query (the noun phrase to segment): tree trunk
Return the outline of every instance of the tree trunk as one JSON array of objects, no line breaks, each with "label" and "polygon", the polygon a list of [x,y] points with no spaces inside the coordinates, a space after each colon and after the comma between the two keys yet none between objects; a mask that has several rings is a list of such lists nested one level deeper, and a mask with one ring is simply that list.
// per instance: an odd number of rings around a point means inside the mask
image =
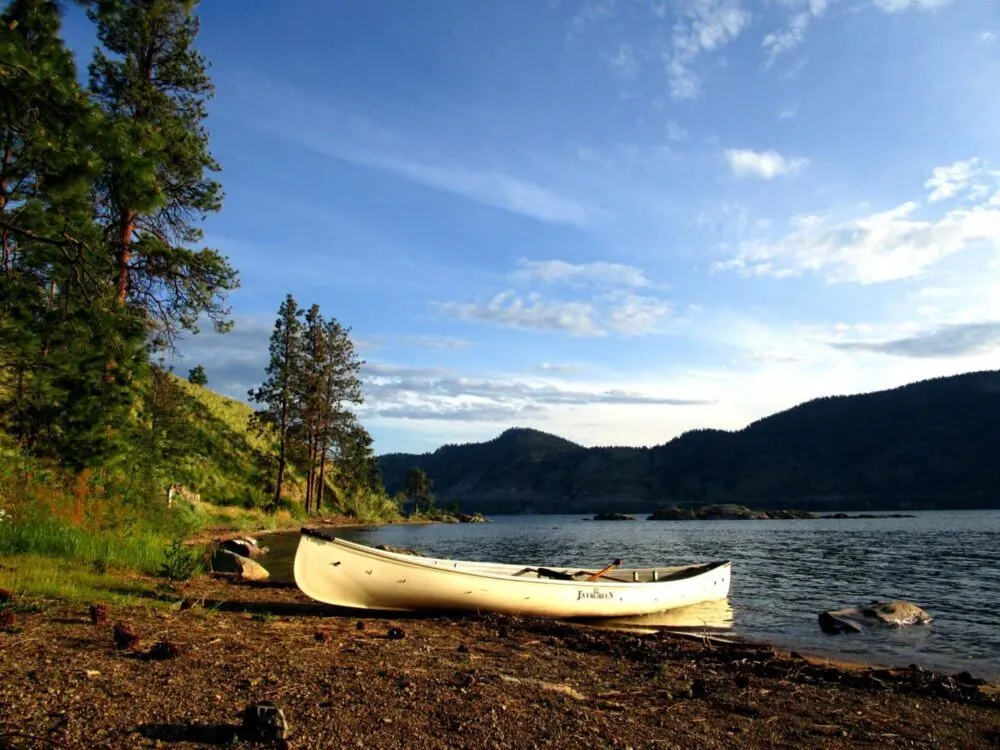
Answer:
[{"label": "tree trunk", "polygon": [[306,504],[307,514],[311,510],[317,510],[313,501],[314,495],[315,461],[314,439],[310,429],[307,441],[307,470],[306,493]]},{"label": "tree trunk", "polygon": [[287,434],[283,433],[280,437],[279,444],[279,450],[276,485],[274,499],[274,504],[276,507],[280,503],[286,464],[286,448]]},{"label": "tree trunk", "polygon": [[128,292],[128,271],[131,258],[132,242],[132,236],[135,229],[136,212],[126,209],[121,216],[122,226],[119,240],[120,244],[116,257],[117,279],[117,300],[120,305],[124,305],[126,301]]},{"label": "tree trunk", "polygon": [[90,469],[84,468],[78,472],[75,478],[73,492],[74,500],[73,523],[79,525],[83,523],[84,509],[84,502],[88,492]]},{"label": "tree trunk", "polygon": [[323,496],[325,491],[325,475],[327,463],[327,456],[329,447],[324,440],[323,443],[320,461],[319,479],[318,483],[319,501],[320,506],[323,500]]},{"label": "tree trunk", "polygon": [[[0,171],[0,211],[5,210],[8,202],[8,180],[6,172],[7,167],[12,163],[13,153],[11,147],[8,145],[5,150],[2,171]],[[10,252],[10,233],[5,227],[2,232],[2,241],[0,241],[0,246],[2,246],[2,269],[5,274],[10,272],[11,255]]]}]

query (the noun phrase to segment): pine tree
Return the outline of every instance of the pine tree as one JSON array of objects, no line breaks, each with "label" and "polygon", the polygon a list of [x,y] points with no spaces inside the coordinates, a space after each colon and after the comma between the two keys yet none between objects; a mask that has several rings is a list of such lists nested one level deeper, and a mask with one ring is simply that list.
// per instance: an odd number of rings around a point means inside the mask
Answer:
[{"label": "pine tree", "polygon": [[202,387],[207,386],[208,382],[207,374],[203,365],[199,364],[189,370],[188,381],[193,384]]},{"label": "pine tree", "polygon": [[305,315],[302,364],[297,382],[298,397],[302,408],[302,421],[301,450],[306,469],[306,490],[305,509],[307,513],[314,509],[318,511],[322,500],[322,483],[317,488],[317,462],[323,447],[321,439],[326,410],[324,386],[324,372],[326,364],[327,348],[325,324],[318,305],[313,304]]},{"label": "pine tree", "polygon": [[297,377],[302,364],[302,312],[290,293],[280,307],[270,341],[270,360],[266,370],[267,378],[259,388],[251,389],[248,394],[251,401],[265,406],[253,416],[253,426],[259,430],[273,430],[278,440],[278,461],[274,497],[275,506],[280,502],[292,434],[301,421],[300,404],[297,391]]},{"label": "pine tree", "polygon": [[419,514],[422,503],[429,509],[433,501],[433,497],[430,492],[432,483],[424,469],[417,467],[413,467],[408,471],[405,481],[405,491],[407,496],[414,503],[414,514]]},{"label": "pine tree", "polygon": [[322,412],[318,427],[321,460],[319,474],[319,488],[325,488],[327,462],[328,456],[333,453],[340,458],[339,465],[340,470],[352,471],[349,463],[360,455],[350,449],[360,435],[356,416],[351,407],[363,404],[363,397],[360,370],[364,363],[359,358],[349,335],[351,329],[343,327],[335,318],[325,323],[325,340],[324,361],[322,369],[323,382],[321,403]]},{"label": "pine tree", "polygon": [[221,169],[210,153],[205,126],[206,102],[214,92],[204,57],[192,47],[200,26],[194,11],[196,0],[95,0],[88,11],[104,49],[97,51],[90,67],[90,89],[106,114],[106,137],[101,144],[105,165],[97,185],[99,212],[112,265],[117,299],[142,311],[161,344],[171,342],[180,329],[197,330],[198,317],[204,313],[221,332],[228,329],[225,295],[238,285],[236,273],[223,255],[212,249],[191,250],[190,246],[200,241],[203,233],[194,223],[221,208],[221,185],[208,175]]},{"label": "pine tree", "polygon": [[[59,36],[60,22],[57,6],[49,0],[14,0],[0,15],[0,296],[0,422],[28,448],[53,457],[78,473],[77,516],[81,515],[88,471],[120,447],[121,432],[113,426],[125,413],[134,394],[135,378],[145,363],[144,335],[129,312],[112,305],[100,234],[91,217],[90,187],[101,165],[94,151],[102,120],[77,83],[74,59]],[[106,378],[105,364],[110,357],[127,358],[117,378]]]}]

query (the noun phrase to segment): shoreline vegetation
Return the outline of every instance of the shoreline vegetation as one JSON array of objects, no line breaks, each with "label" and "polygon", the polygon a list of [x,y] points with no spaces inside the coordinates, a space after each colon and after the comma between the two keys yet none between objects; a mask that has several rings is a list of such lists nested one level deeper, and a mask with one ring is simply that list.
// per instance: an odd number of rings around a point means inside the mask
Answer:
[{"label": "shoreline vegetation", "polygon": [[0,636],[0,701],[6,716],[0,723],[0,745],[11,748],[70,747],[133,747],[159,743],[193,748],[245,742],[240,718],[246,706],[268,700],[281,710],[288,724],[287,747],[521,747],[568,746],[705,748],[797,746],[822,747],[996,747],[1000,704],[997,688],[966,673],[947,675],[910,667],[891,668],[811,657],[698,629],[686,632],[629,633],[546,620],[503,616],[424,617],[336,611],[309,601],[294,586],[199,579],[167,584],[137,575],[131,585],[151,593],[127,604],[79,603],[2,593]]}]

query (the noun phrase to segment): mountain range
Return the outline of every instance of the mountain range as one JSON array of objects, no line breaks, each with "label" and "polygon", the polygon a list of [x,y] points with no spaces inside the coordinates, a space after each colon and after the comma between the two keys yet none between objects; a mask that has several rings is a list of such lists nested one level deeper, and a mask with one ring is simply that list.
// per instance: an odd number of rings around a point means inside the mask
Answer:
[{"label": "mountain range", "polygon": [[1000,508],[1000,371],[984,371],[918,382],[890,390],[857,395],[819,398],[757,421],[738,431],[693,430],[655,447],[585,447],[553,435],[529,428],[513,428],[486,442],[446,445],[429,454],[386,454],[379,458],[384,482],[390,493],[403,488],[407,471],[418,466],[428,473],[439,505],[457,503],[462,511],[492,514],[543,513],[643,512],[673,505],[684,507],[721,503],[737,503],[761,509],[798,509],[820,511],[877,509]]}]

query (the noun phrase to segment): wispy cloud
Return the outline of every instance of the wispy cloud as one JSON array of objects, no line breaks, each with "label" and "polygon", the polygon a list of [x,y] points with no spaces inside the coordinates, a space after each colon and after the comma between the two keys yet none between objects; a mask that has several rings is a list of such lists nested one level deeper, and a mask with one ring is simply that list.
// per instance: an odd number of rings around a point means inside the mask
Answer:
[{"label": "wispy cloud", "polygon": [[881,10],[892,13],[913,9],[929,10],[939,8],[949,4],[953,0],[873,0],[875,6]]},{"label": "wispy cloud", "polygon": [[979,34],[979,40],[981,44],[988,45],[993,44],[997,38],[995,32],[991,31],[984,31]]},{"label": "wispy cloud", "polygon": [[608,327],[615,332],[625,336],[647,335],[664,332],[664,326],[670,317],[672,310],[668,303],[658,298],[646,297],[630,294],[612,296],[615,302],[608,311]]},{"label": "wispy cloud", "polygon": [[[821,274],[829,282],[879,283],[918,276],[940,260],[972,247],[983,246],[1000,249],[1000,207],[986,200],[987,191],[977,188],[976,193],[985,201],[971,207],[951,210],[936,218],[919,219],[914,216],[922,206],[919,201],[909,201],[883,212],[865,215],[852,220],[834,223],[820,216],[802,216],[792,220],[790,234],[777,241],[750,241],[742,243],[736,258],[715,265],[718,270],[735,270],[746,275],[791,276],[807,273]],[[933,199],[950,197],[970,188],[970,182],[962,177],[966,172],[953,166],[942,171],[935,170],[936,177],[927,182]]]},{"label": "wispy cloud", "polygon": [[720,49],[736,39],[751,21],[752,15],[743,6],[740,0],[689,0],[679,6],[673,28],[672,49],[665,55],[665,66],[670,94],[676,100],[692,99],[699,95],[701,87],[701,78],[694,67],[699,57],[705,53]]},{"label": "wispy cloud", "polygon": [[[667,406],[694,406],[713,404],[713,400],[671,396],[620,388],[568,388],[548,382],[512,377],[465,377],[449,372],[414,372],[409,368],[390,365],[377,365],[366,369],[364,383],[367,404],[362,413],[386,418],[473,421],[510,421],[515,416],[539,416],[556,407],[652,405]],[[550,367],[545,370],[551,374],[555,371]]]},{"label": "wispy cloud", "polygon": [[794,118],[798,113],[798,104],[794,104],[783,108],[778,112],[778,120],[785,120]]},{"label": "wispy cloud", "polygon": [[549,223],[584,226],[590,222],[591,216],[584,206],[549,189],[527,180],[497,171],[479,171],[460,166],[442,166],[411,161],[390,156],[343,152],[338,155],[344,159],[379,168],[414,182],[466,197],[482,203]]},{"label": "wispy cloud", "polygon": [[784,28],[770,33],[765,36],[762,43],[766,53],[765,68],[770,68],[781,54],[797,47],[805,40],[805,33],[814,18],[818,18],[826,12],[831,0],[800,0],[788,4],[802,8],[792,15]]},{"label": "wispy cloud", "polygon": [[599,285],[634,287],[647,287],[652,286],[643,271],[637,267],[618,263],[596,262],[578,264],[560,260],[533,261],[521,258],[518,262],[519,269],[512,274],[513,279],[520,281],[538,281],[550,284],[561,283],[587,283]]},{"label": "wispy cloud", "polygon": [[952,325],[914,336],[879,342],[835,342],[830,345],[840,350],[872,352],[895,356],[915,358],[953,358],[984,353],[1000,348],[1000,322],[981,322],[959,325]]},{"label": "wispy cloud", "polygon": [[538,371],[549,373],[564,373],[577,372],[583,369],[583,365],[572,363],[557,363],[543,362],[536,367]]},{"label": "wispy cloud", "polygon": [[926,181],[924,186],[931,191],[928,200],[932,202],[951,198],[981,184],[978,179],[988,173],[982,160],[978,158],[973,158],[965,161],[959,161],[947,166],[934,168],[931,178]]},{"label": "wispy cloud", "polygon": [[754,177],[764,179],[771,179],[780,176],[799,174],[808,164],[809,159],[786,157],[775,151],[771,150],[760,152],[749,149],[730,149],[723,152],[732,173],[738,177]]},{"label": "wispy cloud", "polygon": [[[233,88],[241,98],[246,122],[255,127],[329,157],[382,171],[408,181],[456,195],[490,206],[548,223],[581,226],[589,224],[601,212],[532,179],[478,163],[475,159],[461,160],[440,146],[429,148],[427,133],[411,133],[389,128],[368,117],[328,103],[295,87],[262,79]],[[261,99],[270,103],[266,111],[260,109]]]},{"label": "wispy cloud", "polygon": [[674,120],[669,120],[666,126],[666,135],[669,140],[675,142],[681,142],[687,140],[690,136],[689,132],[676,121]]},{"label": "wispy cloud", "polygon": [[605,55],[606,60],[614,73],[624,79],[629,80],[633,79],[639,71],[639,65],[634,53],[631,45],[623,42],[615,53]]},{"label": "wispy cloud", "polygon": [[641,336],[666,332],[672,312],[670,305],[662,299],[626,293],[602,293],[588,301],[562,300],[545,301],[536,292],[521,297],[511,289],[496,295],[486,303],[466,302],[439,302],[432,305],[432,311],[466,321],[541,332],[557,332],[579,337],[601,337],[613,332],[623,336]]},{"label": "wispy cloud", "polygon": [[465,321],[493,324],[520,329],[567,333],[574,336],[603,336],[606,330],[594,320],[595,308],[587,302],[567,301],[544,302],[536,293],[523,298],[511,290],[498,293],[487,303],[438,302],[432,305],[432,310],[443,315],[452,316]]}]

